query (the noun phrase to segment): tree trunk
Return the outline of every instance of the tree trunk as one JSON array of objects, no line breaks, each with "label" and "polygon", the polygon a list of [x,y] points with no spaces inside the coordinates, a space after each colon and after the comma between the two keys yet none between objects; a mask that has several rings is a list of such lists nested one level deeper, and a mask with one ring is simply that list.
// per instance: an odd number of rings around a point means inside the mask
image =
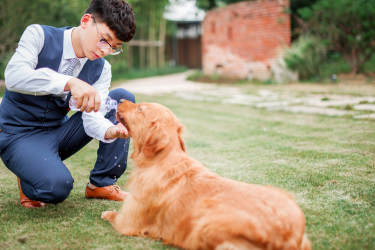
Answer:
[{"label": "tree trunk", "polygon": [[357,74],[358,72],[358,54],[356,49],[354,48],[352,48],[351,53],[351,60],[350,64],[352,68],[352,72],[353,74]]},{"label": "tree trunk", "polygon": [[166,20],[163,18],[161,18],[160,25],[159,38],[159,42],[160,40],[162,44],[161,45],[159,48],[159,57],[158,55],[159,61],[159,65],[157,65],[161,68],[164,67],[165,63],[165,42],[166,24]]},{"label": "tree trunk", "polygon": [[[156,22],[155,21],[155,14],[156,13],[152,12],[150,14],[150,19],[148,34],[148,40],[150,41],[154,41],[156,40],[155,31]],[[154,48],[154,46],[149,45],[151,46],[148,46],[148,67],[152,68],[156,68],[157,61],[156,56],[156,48]]]},{"label": "tree trunk", "polygon": [[[140,68],[144,68],[145,66],[145,60],[146,62],[145,54],[146,56],[145,52],[145,48],[144,46],[140,46],[139,49],[139,64]],[[146,39],[145,38],[145,34],[144,30],[146,29],[141,29],[140,32],[140,40]]]},{"label": "tree trunk", "polygon": [[132,68],[134,67],[133,62],[133,52],[132,54],[133,48],[131,46],[127,46],[127,52],[126,50],[127,54],[127,60],[128,68]]}]

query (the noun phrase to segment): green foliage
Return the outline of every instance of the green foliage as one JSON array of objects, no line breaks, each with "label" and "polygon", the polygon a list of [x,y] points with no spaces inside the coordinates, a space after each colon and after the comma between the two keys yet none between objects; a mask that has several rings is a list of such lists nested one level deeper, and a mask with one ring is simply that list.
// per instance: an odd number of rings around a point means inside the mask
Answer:
[{"label": "green foliage", "polygon": [[165,7],[169,1],[167,0],[126,0],[132,7],[135,14],[137,27],[136,38],[140,38],[141,34],[141,30],[147,31],[150,25],[154,25],[157,29],[162,18],[163,12]]},{"label": "green foliage", "polygon": [[78,25],[81,16],[88,4],[88,0],[61,0],[57,1],[41,0],[35,0],[31,1],[27,0],[1,0],[0,19],[0,32],[1,36],[0,51],[0,79],[4,79],[4,70],[11,54],[13,53],[24,30],[28,25],[36,23],[61,27],[62,26],[73,26]]},{"label": "green foliage", "polygon": [[4,94],[5,90],[5,86],[1,84],[0,85],[0,96],[1,98]]},{"label": "green foliage", "polygon": [[290,0],[290,7],[293,13],[297,11],[299,9],[312,6],[312,5],[318,1],[319,0]]},{"label": "green foliage", "polygon": [[[0,0],[0,32],[1,36],[0,51],[0,79],[4,79],[3,73],[8,60],[8,56],[13,53],[24,30],[27,26],[34,23],[43,24],[59,27],[66,26],[75,26],[79,25],[79,21],[89,4],[90,0],[57,0],[53,1],[45,0],[20,0],[16,1],[12,0]],[[160,30],[163,12],[168,0],[127,0],[131,5],[134,11],[136,17],[137,29],[136,34],[134,39],[145,40],[159,40]],[[125,53],[116,60],[112,60],[114,64],[120,63],[119,68],[124,65],[121,61],[129,59]],[[139,61],[139,55],[135,53],[133,61]],[[158,49],[153,48],[155,52]]]},{"label": "green foliage", "polygon": [[353,72],[362,72],[365,62],[367,62],[375,51],[374,41],[375,43],[375,0],[358,0],[354,1],[350,0],[320,0],[311,6],[305,7],[297,10],[297,14],[304,20],[307,30],[319,38],[328,42],[328,48],[341,54],[346,61],[350,64]]},{"label": "green foliage", "polygon": [[375,54],[373,54],[371,58],[364,64],[363,71],[366,73],[374,73],[375,71]]},{"label": "green foliage", "polygon": [[83,4],[87,5],[87,0],[61,0],[57,1],[41,0],[35,0],[31,1],[27,0],[19,0],[15,1],[11,0],[2,0],[0,15],[0,32],[2,39],[0,50],[0,56],[16,48],[17,42],[25,28],[29,25],[35,23],[46,24],[48,25],[59,26],[78,25],[80,16],[84,11]]},{"label": "green foliage", "polygon": [[351,67],[349,63],[343,59],[343,57],[338,53],[335,52],[327,55],[327,59],[322,63],[320,67],[321,77],[325,79],[329,78],[334,74],[346,73],[350,73],[351,69]]},{"label": "green foliage", "polygon": [[[210,10],[215,8],[238,2],[245,1],[243,0],[197,0],[197,6],[202,9],[206,10]],[[251,1],[253,0],[249,0],[247,1]]]},{"label": "green foliage", "polygon": [[324,43],[316,37],[310,36],[301,36],[292,44],[291,48],[287,49],[284,56],[284,59],[288,68],[294,71],[297,71],[301,80],[308,80],[314,78],[321,78],[321,65],[326,58],[326,47]]},{"label": "green foliage", "polygon": [[6,66],[12,55],[12,53],[3,53],[5,54],[0,54],[0,79],[4,79],[5,77],[4,78],[4,73]]}]

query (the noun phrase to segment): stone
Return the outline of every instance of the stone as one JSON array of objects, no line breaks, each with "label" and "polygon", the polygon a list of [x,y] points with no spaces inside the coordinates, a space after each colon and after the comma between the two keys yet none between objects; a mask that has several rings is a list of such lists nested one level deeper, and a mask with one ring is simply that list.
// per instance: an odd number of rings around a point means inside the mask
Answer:
[{"label": "stone", "polygon": [[374,111],[375,113],[375,104],[362,104],[358,105],[356,105],[353,107],[355,110],[370,111]]}]

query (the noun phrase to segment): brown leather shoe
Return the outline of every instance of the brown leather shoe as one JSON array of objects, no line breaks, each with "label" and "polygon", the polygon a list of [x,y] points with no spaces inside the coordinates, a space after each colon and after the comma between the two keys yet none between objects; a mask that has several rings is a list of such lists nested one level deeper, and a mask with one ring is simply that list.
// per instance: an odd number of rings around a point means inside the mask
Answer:
[{"label": "brown leather shoe", "polygon": [[88,183],[86,187],[85,196],[87,198],[105,199],[109,200],[118,201],[123,201],[129,193],[122,191],[118,185],[111,185],[103,187],[97,187],[90,183]]},{"label": "brown leather shoe", "polygon": [[20,178],[17,178],[19,190],[20,192],[20,202],[23,207],[27,208],[31,208],[44,207],[46,204],[42,202],[38,201],[36,201],[29,199],[23,192],[20,183]]}]

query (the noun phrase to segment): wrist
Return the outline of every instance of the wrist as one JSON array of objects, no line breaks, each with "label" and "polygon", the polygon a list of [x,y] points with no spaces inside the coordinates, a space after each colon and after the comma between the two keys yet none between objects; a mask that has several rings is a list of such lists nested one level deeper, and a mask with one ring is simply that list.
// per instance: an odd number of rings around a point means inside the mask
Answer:
[{"label": "wrist", "polygon": [[64,89],[64,91],[70,91],[70,86],[71,82],[70,84],[71,80],[70,78],[66,83]]},{"label": "wrist", "polygon": [[71,77],[66,83],[64,89],[64,91],[71,91],[72,88],[75,83],[75,79],[77,78]]},{"label": "wrist", "polygon": [[108,128],[105,133],[104,138],[105,140],[109,140],[114,138],[113,137],[112,133],[113,135],[112,131],[114,126],[112,126]]}]

